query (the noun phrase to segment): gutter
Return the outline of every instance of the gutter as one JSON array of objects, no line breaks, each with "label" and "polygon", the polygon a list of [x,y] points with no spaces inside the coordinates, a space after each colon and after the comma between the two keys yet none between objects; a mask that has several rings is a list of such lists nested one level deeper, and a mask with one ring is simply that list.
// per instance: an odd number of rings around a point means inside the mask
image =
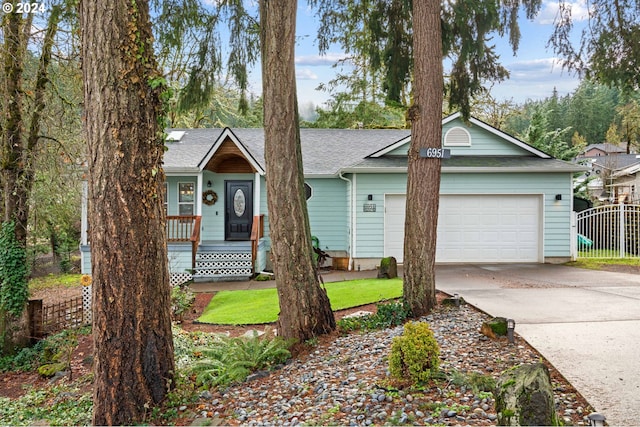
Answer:
[{"label": "gutter", "polygon": [[339,178],[345,181],[349,184],[350,190],[349,210],[350,214],[350,240],[349,255],[348,270],[351,271],[353,264],[353,251],[355,247],[355,216],[353,210],[355,205],[354,201],[355,193],[353,186],[353,182],[349,179],[343,176],[343,172],[341,170],[339,173]]}]

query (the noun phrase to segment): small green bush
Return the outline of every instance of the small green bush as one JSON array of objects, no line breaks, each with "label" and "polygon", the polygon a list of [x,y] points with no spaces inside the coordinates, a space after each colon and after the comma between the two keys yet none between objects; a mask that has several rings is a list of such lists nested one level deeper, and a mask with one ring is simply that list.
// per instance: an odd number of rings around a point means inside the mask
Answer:
[{"label": "small green bush", "polygon": [[171,294],[171,299],[172,315],[174,320],[181,320],[184,313],[188,311],[194,303],[195,299],[195,294],[191,291],[187,285],[181,285],[172,287]]},{"label": "small green bush", "polygon": [[438,371],[439,365],[439,346],[428,324],[424,322],[409,322],[405,324],[403,335],[394,338],[392,342],[389,358],[389,370],[392,377],[402,380],[410,380],[414,383],[425,383]]},{"label": "small green bush", "polygon": [[408,318],[410,313],[408,308],[401,302],[392,301],[390,302],[376,304],[377,310],[375,314],[358,317],[346,318],[340,319],[337,323],[337,327],[340,332],[345,333],[357,330],[376,330],[401,325]]}]

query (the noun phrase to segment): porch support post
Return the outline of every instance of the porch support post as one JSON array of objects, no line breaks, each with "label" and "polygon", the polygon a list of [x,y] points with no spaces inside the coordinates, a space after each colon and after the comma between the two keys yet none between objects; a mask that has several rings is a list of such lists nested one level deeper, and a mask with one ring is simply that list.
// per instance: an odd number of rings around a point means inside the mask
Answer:
[{"label": "porch support post", "polygon": [[201,200],[203,191],[203,173],[204,172],[200,171],[197,176],[196,187],[196,193],[194,198],[195,206],[195,216],[202,216],[202,204]]},{"label": "porch support post", "polygon": [[260,215],[260,201],[261,185],[260,187],[261,181],[261,177],[260,173],[256,172],[254,175],[254,204],[253,202],[254,211],[253,216],[256,217]]}]

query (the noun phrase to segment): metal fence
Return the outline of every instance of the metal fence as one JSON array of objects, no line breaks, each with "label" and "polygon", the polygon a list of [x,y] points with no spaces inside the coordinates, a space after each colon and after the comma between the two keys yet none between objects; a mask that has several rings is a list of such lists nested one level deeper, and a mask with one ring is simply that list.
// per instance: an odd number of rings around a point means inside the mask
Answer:
[{"label": "metal fence", "polygon": [[640,205],[616,204],[599,206],[582,211],[576,214],[576,232],[575,241],[577,245],[577,258],[617,258],[640,257]]}]

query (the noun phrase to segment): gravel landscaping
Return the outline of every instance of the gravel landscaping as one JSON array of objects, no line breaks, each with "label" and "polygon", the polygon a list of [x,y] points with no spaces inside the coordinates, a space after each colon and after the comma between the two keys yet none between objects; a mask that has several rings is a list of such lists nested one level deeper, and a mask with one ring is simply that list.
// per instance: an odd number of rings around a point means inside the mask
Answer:
[{"label": "gravel landscaping", "polygon": [[[494,425],[496,420],[493,396],[487,392],[474,390],[472,378],[497,377],[506,369],[520,364],[540,361],[542,356],[517,336],[514,344],[509,344],[506,339],[490,340],[479,332],[482,323],[489,317],[469,306],[457,308],[439,308],[422,320],[428,322],[440,346],[442,378],[431,382],[428,387],[416,388],[395,383],[389,379],[387,358],[392,338],[402,333],[402,327],[367,333],[352,333],[342,337],[337,334],[320,339],[318,344],[275,371],[252,376],[248,381],[221,391],[203,391],[199,403],[195,408],[183,408],[182,420],[195,425],[375,425]],[[551,372],[558,415],[566,425],[589,425],[585,417],[591,412],[591,407],[553,367],[549,366]]]}]

